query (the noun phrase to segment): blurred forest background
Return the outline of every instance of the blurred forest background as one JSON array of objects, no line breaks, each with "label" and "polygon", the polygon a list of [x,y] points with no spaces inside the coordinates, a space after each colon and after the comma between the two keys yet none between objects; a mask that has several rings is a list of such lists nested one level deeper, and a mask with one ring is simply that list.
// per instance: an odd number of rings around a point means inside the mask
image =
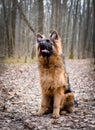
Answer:
[{"label": "blurred forest background", "polygon": [[26,59],[28,57],[32,59],[35,57],[35,53],[36,33],[38,32],[43,34],[44,33],[47,37],[49,34],[51,29],[52,30],[57,30],[62,40],[62,44],[64,55],[66,58],[70,58],[72,59],[76,58],[80,59],[83,58],[90,58],[95,57],[95,0],[0,0],[0,58],[4,58],[8,57],[19,58],[19,59],[23,57]]}]

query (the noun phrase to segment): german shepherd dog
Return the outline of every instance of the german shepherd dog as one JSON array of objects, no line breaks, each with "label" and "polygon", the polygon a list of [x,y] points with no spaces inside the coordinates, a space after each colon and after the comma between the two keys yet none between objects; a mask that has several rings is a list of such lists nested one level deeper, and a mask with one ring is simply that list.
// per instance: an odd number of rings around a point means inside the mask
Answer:
[{"label": "german shepherd dog", "polygon": [[73,112],[73,107],[72,109],[74,102],[74,96],[70,88],[69,79],[65,70],[65,65],[63,64],[62,53],[61,41],[60,37],[56,31],[52,31],[50,34],[49,39],[45,38],[46,37],[40,34],[37,34],[37,44],[36,48],[37,50],[38,64],[40,76],[40,82],[42,95],[41,106],[36,115],[40,116],[48,112],[52,112],[53,114],[52,116],[55,118],[57,118],[62,114],[69,112],[69,113]]}]

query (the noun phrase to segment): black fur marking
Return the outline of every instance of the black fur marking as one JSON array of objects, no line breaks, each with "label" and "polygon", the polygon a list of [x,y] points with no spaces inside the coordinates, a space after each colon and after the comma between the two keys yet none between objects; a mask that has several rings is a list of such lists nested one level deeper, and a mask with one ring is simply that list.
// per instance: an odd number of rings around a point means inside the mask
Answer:
[{"label": "black fur marking", "polygon": [[78,107],[78,103],[75,99],[74,102],[74,107]]},{"label": "black fur marking", "polygon": [[67,81],[68,87],[66,91],[65,90],[65,94],[68,93],[72,92],[71,87],[69,81],[69,77],[66,78],[68,78]]}]

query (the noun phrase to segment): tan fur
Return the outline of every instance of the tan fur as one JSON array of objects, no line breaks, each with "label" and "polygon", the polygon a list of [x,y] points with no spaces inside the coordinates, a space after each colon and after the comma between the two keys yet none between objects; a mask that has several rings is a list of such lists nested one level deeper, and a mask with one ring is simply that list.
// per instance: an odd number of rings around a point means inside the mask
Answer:
[{"label": "tan fur", "polygon": [[58,35],[58,40],[55,40],[56,47],[53,46],[53,55],[49,57],[44,57],[40,55],[39,56],[40,50],[37,46],[37,51],[38,61],[40,77],[40,81],[42,93],[42,97],[41,106],[39,110],[36,114],[40,116],[41,115],[49,111],[53,111],[53,116],[54,118],[58,118],[60,115],[60,111],[62,115],[66,110],[70,112],[71,112],[71,108],[73,104],[74,100],[74,97],[72,93],[68,94],[64,94],[65,91],[67,87],[67,77],[62,60],[62,58],[60,56],[61,52],[62,54],[61,44],[61,40]]}]

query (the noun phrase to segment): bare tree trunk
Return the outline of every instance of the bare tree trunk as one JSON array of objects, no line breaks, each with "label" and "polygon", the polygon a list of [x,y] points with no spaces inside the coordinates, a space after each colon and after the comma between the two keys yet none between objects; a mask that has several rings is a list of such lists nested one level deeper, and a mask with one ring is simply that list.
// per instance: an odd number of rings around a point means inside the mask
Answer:
[{"label": "bare tree trunk", "polygon": [[5,2],[6,1],[2,0],[3,9],[4,15],[4,20],[6,32],[6,37],[7,37],[6,41],[8,45],[8,57],[12,56],[10,54],[11,49],[10,51],[10,46],[9,33],[8,23],[7,19],[6,8]]},{"label": "bare tree trunk", "polygon": [[[4,15],[4,19],[6,30],[6,37],[7,37],[6,41],[8,50],[7,55],[8,53],[8,57],[12,57],[14,52],[15,40],[15,33],[16,19],[16,8],[13,7],[16,5],[16,0],[10,1],[8,1],[8,9],[6,8],[7,4],[6,6],[6,1],[2,0],[3,9]],[[12,8],[11,6],[12,4]]]},{"label": "bare tree trunk", "polygon": [[86,58],[88,56],[85,54],[89,53],[85,51],[87,51],[86,45],[87,47],[88,42],[88,38],[89,24],[89,12],[90,0],[88,0],[87,4],[87,8],[86,19],[86,23],[84,27],[85,31],[84,29],[84,38],[83,51],[83,58]]},{"label": "bare tree trunk", "polygon": [[78,2],[80,1],[76,0],[74,4],[75,4],[75,14],[72,15],[74,15],[73,18],[73,32],[72,30],[73,34],[72,32],[72,38],[70,52],[70,58],[73,59],[74,57],[74,47],[76,43],[75,42],[76,28],[77,18],[78,4]]},{"label": "bare tree trunk", "polygon": [[[93,37],[93,51],[94,63],[95,65],[95,0],[93,0],[93,3],[94,7],[93,5],[94,9],[94,24]],[[94,70],[95,70],[95,69],[94,68]]]},{"label": "bare tree trunk", "polygon": [[44,13],[43,4],[43,0],[38,0],[38,12],[39,10],[38,15],[38,32],[43,33],[44,20]]},{"label": "bare tree trunk", "polygon": [[[81,57],[81,50],[82,52],[81,48],[82,44],[81,46],[81,30],[82,24],[81,20],[82,22],[81,10],[81,6],[79,6],[79,14],[78,18],[79,16],[79,20],[78,33],[78,50],[77,48],[78,54],[78,59],[82,58]],[[81,0],[80,3],[81,5]]]},{"label": "bare tree trunk", "polygon": [[[17,5],[17,0],[13,0],[12,3],[13,1],[12,6],[12,11],[11,20],[12,26],[11,24],[12,28],[12,45],[13,51],[14,53],[15,41],[15,35],[16,21],[16,15],[17,7],[14,6]],[[14,7],[15,7],[15,8],[14,9]]]},{"label": "bare tree trunk", "polygon": [[72,37],[71,30],[71,24],[72,24],[70,19],[72,18],[72,12],[73,4],[73,0],[71,2],[71,4],[69,8],[67,22],[66,35],[66,49],[65,47],[66,51],[67,54],[65,55],[69,56],[70,52],[70,50],[69,50],[71,43],[70,45],[71,41],[70,42],[69,38]]}]

